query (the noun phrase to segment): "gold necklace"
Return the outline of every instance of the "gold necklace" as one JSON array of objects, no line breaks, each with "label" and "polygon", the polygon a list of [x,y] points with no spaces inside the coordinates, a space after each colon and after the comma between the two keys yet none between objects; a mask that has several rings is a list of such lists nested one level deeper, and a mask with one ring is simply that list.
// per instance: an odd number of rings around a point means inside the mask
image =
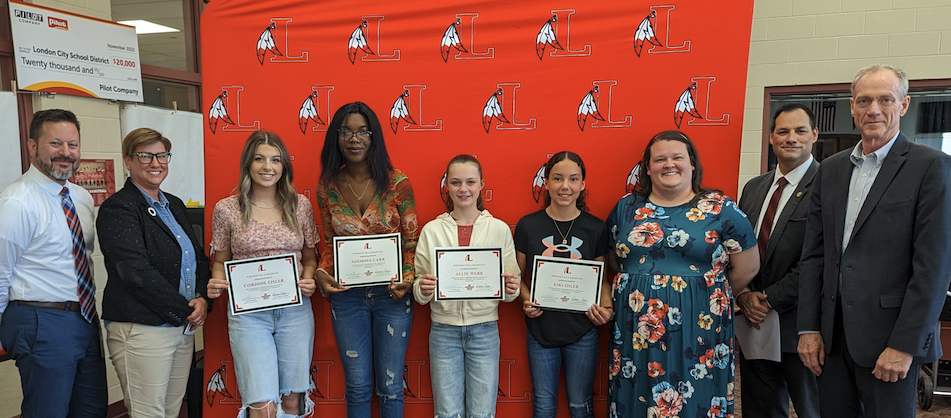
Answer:
[{"label": "gold necklace", "polygon": [[553,218],[551,218],[558,231],[562,238],[562,245],[567,245],[568,241],[566,237],[570,235],[570,231],[573,226],[574,221],[578,218],[576,216],[571,222],[568,229],[566,233],[562,234],[556,220]]},{"label": "gold necklace", "polygon": [[249,202],[254,206],[263,209],[273,209],[279,206],[281,204],[275,203],[275,205],[270,207],[265,207],[257,205],[254,201],[249,199]]},{"label": "gold necklace", "polygon": [[353,194],[358,200],[358,201],[362,201],[362,200],[366,193],[371,179],[372,179],[372,177],[368,178],[366,182],[365,186],[361,194],[357,195],[351,184],[351,180],[345,171],[344,174],[347,180],[348,186]]}]

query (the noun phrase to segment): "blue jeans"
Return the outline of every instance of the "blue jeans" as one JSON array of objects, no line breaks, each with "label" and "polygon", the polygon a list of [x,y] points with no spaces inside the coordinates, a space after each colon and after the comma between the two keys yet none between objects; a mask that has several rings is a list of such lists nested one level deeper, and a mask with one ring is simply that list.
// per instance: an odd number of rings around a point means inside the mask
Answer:
[{"label": "blue jeans", "polygon": [[302,305],[239,315],[228,314],[228,329],[238,386],[244,408],[251,404],[272,401],[280,411],[281,397],[292,393],[306,393],[310,386],[309,372],[312,361],[315,330],[312,306],[309,298],[303,297]]},{"label": "blue jeans", "polygon": [[593,418],[592,396],[593,386],[598,364],[599,347],[598,330],[595,326],[576,342],[563,347],[549,348],[541,346],[529,332],[527,336],[528,357],[533,388],[533,418],[553,418],[557,416],[559,379],[561,367],[565,369],[566,389],[570,418]]},{"label": "blue jeans", "polygon": [[412,326],[413,314],[412,292],[408,292],[398,302],[389,296],[386,286],[360,287],[330,295],[332,321],[339,353],[345,376],[348,418],[369,418],[372,395],[375,379],[376,393],[380,399],[380,418],[403,418],[403,398],[405,363],[405,356]]},{"label": "blue jeans", "polygon": [[[21,413],[23,418],[68,417],[89,417],[102,418],[106,416],[108,403],[105,367],[98,319],[89,324],[78,312],[22,305],[14,301],[7,306],[0,324],[0,344],[11,356],[19,370],[23,395]],[[3,387],[11,386],[14,382],[4,382]]]},{"label": "blue jeans", "polygon": [[495,416],[499,379],[500,340],[497,321],[492,321],[466,326],[455,326],[433,322],[429,337],[429,345],[431,364],[431,377],[436,418],[490,418]]}]

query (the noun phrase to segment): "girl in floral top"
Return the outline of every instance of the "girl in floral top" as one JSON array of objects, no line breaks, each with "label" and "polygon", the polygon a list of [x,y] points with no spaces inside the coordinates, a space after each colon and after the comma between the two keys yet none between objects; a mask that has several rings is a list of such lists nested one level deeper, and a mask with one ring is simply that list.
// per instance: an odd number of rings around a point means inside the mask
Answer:
[{"label": "girl in floral top", "polygon": [[274,133],[257,130],[248,139],[242,153],[238,194],[221,199],[215,206],[212,219],[214,258],[212,277],[208,285],[209,298],[218,298],[228,287],[224,263],[228,261],[292,253],[296,253],[300,261],[298,267],[298,285],[303,296],[301,305],[228,316],[229,338],[243,407],[238,414],[238,418],[305,416],[311,413],[314,403],[305,395],[310,386],[309,374],[314,342],[314,321],[310,298],[317,289],[314,277],[317,262],[316,245],[319,241],[316,230],[312,205],[306,197],[295,192],[293,185],[293,171],[286,146]]},{"label": "girl in floral top", "polygon": [[692,417],[729,418],[733,416],[734,347],[732,288],[744,288],[759,268],[759,256],[751,224],[730,198],[719,192],[702,189],[702,169],[695,147],[686,135],[678,131],[665,131],[652,138],[643,154],[638,182],[640,190],[621,198],[605,222],[612,234],[614,251],[609,253],[619,272],[613,284],[613,298],[616,314],[611,341],[612,359],[609,381],[609,417]]},{"label": "girl in floral top", "polygon": [[[370,405],[374,380],[380,403],[380,418],[397,418],[403,416],[403,367],[413,319],[412,288],[415,252],[419,232],[413,190],[404,172],[392,167],[385,145],[382,128],[376,114],[363,102],[354,102],[337,109],[328,129],[321,157],[322,168],[317,195],[324,231],[326,248],[320,260],[317,277],[321,290],[331,303],[334,331],[345,376],[348,418],[370,418]],[[333,237],[382,234],[401,233],[403,249],[402,282],[354,289],[344,287],[333,277],[334,265]]]}]

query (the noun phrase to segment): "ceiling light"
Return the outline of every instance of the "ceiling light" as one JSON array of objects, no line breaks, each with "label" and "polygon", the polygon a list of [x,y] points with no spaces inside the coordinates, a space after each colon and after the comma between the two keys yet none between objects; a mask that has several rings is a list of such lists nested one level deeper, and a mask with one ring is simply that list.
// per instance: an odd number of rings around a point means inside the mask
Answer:
[{"label": "ceiling light", "polygon": [[135,27],[137,35],[159,33],[180,32],[180,30],[143,20],[129,20],[127,21],[118,21],[117,23]]}]

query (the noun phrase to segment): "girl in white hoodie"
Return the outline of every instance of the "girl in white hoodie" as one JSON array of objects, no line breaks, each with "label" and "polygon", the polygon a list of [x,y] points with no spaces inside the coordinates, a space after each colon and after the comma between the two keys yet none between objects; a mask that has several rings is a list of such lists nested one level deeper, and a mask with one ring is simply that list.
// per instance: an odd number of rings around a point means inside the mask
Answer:
[{"label": "girl in white hoodie", "polygon": [[490,418],[495,416],[499,376],[500,341],[498,327],[498,300],[433,301],[436,285],[434,247],[501,247],[505,288],[504,301],[511,302],[519,296],[520,271],[516,260],[513,239],[507,224],[495,218],[484,208],[481,194],[484,184],[481,165],[475,157],[468,155],[457,155],[448,163],[446,174],[448,196],[444,197],[447,211],[423,227],[418,241],[415,264],[417,277],[413,288],[416,301],[421,304],[430,303],[432,325],[429,345],[435,414],[436,418]]}]

